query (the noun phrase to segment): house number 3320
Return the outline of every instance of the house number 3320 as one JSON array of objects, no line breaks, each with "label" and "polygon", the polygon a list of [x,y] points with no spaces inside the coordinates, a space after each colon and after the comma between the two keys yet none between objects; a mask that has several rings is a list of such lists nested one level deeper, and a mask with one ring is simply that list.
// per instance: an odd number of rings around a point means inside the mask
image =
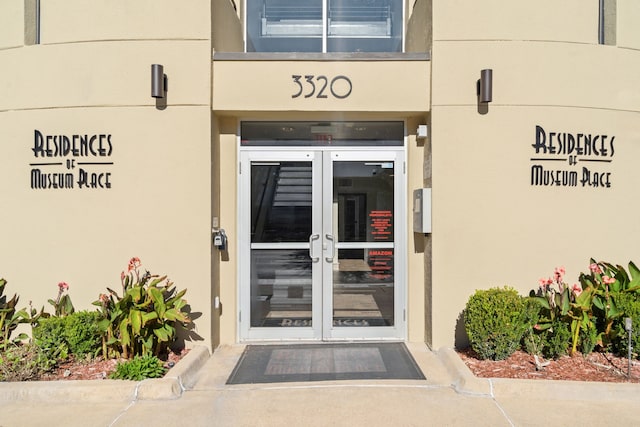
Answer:
[{"label": "house number 3320", "polygon": [[310,98],[314,96],[317,98],[328,98],[329,93],[334,97],[340,99],[348,98],[352,91],[352,85],[351,81],[348,77],[341,75],[336,76],[331,79],[323,75],[291,75],[293,82],[297,87],[297,92],[291,95],[292,98],[297,98],[301,96],[305,98]]}]

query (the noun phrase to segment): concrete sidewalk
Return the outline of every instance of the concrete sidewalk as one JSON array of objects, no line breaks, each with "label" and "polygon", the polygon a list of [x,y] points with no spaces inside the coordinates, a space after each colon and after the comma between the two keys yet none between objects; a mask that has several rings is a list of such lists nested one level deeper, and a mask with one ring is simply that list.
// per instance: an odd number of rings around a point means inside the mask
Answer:
[{"label": "concrete sidewalk", "polygon": [[499,426],[640,425],[640,415],[635,407],[640,400],[640,387],[632,384],[622,384],[526,380],[480,379],[473,376],[453,350],[445,348],[433,353],[423,344],[407,343],[408,347],[427,379],[419,380],[338,381],[244,385],[225,385],[226,380],[244,349],[242,345],[221,347],[209,358],[206,349],[196,348],[163,379],[140,382],[115,381],[0,384],[0,426],[138,426],[161,425],[194,426],[433,426]]}]

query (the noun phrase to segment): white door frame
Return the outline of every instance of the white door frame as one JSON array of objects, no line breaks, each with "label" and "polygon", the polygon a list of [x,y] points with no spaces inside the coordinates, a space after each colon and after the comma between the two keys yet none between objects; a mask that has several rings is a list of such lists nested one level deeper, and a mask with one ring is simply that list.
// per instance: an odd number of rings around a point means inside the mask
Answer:
[{"label": "white door frame", "polygon": [[[239,276],[238,291],[239,305],[238,328],[240,341],[347,340],[401,340],[406,338],[406,262],[407,229],[405,154],[405,147],[267,147],[244,147],[239,150],[240,166],[238,181],[238,268]],[[340,161],[394,162],[394,238],[392,243],[376,244],[377,247],[389,247],[394,249],[394,326],[361,326],[337,327],[333,325],[333,296],[332,263],[326,259],[332,258],[332,252],[342,249],[371,247],[366,243],[352,243],[329,241],[326,234],[337,235],[333,231],[333,163]],[[313,234],[320,234],[319,238],[297,243],[279,243],[251,244],[251,162],[275,162],[279,161],[308,161],[312,163],[313,175],[312,204],[323,209],[313,209],[312,220]],[[307,249],[318,261],[312,263],[312,325],[296,327],[251,327],[251,272],[250,263],[252,249]]]}]

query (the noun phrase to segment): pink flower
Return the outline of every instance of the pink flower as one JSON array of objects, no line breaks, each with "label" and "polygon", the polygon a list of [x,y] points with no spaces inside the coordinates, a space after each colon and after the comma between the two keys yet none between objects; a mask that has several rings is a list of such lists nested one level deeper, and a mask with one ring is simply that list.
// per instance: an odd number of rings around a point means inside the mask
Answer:
[{"label": "pink flower", "polygon": [[580,284],[574,284],[572,288],[572,292],[574,293],[576,297],[580,295],[581,294],[583,290]]},{"label": "pink flower", "polygon": [[104,304],[106,304],[108,302],[109,298],[106,294],[100,294],[99,296],[99,300]]},{"label": "pink flower", "polygon": [[554,273],[554,278],[558,283],[562,282],[564,274],[565,274],[565,268],[563,267],[556,267]]},{"label": "pink flower", "polygon": [[60,282],[59,284],[58,282],[59,292],[63,292],[69,289],[69,285],[65,282]]},{"label": "pink flower", "polygon": [[589,267],[589,268],[592,273],[601,274],[603,272],[599,265],[596,263],[591,263]]},{"label": "pink flower", "polygon": [[137,257],[132,257],[129,262],[128,269],[129,272],[137,268],[141,265],[141,262],[139,258]]},{"label": "pink flower", "polygon": [[542,278],[540,279],[539,280],[539,287],[544,290],[548,289],[549,287],[553,282],[551,278],[546,278],[548,279]]},{"label": "pink flower", "polygon": [[612,278],[606,275],[605,274],[602,278],[604,283],[606,284],[610,284],[615,283],[616,279],[614,278]]}]

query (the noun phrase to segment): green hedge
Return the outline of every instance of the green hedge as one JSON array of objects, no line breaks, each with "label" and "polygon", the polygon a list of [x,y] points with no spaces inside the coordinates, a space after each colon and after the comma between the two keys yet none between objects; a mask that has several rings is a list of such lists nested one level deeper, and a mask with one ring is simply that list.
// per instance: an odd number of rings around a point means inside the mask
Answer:
[{"label": "green hedge", "polygon": [[477,291],[469,299],[464,310],[464,325],[472,348],[480,358],[498,360],[506,359],[518,349],[525,330],[527,329],[527,313],[524,300],[515,289],[508,287]]}]

